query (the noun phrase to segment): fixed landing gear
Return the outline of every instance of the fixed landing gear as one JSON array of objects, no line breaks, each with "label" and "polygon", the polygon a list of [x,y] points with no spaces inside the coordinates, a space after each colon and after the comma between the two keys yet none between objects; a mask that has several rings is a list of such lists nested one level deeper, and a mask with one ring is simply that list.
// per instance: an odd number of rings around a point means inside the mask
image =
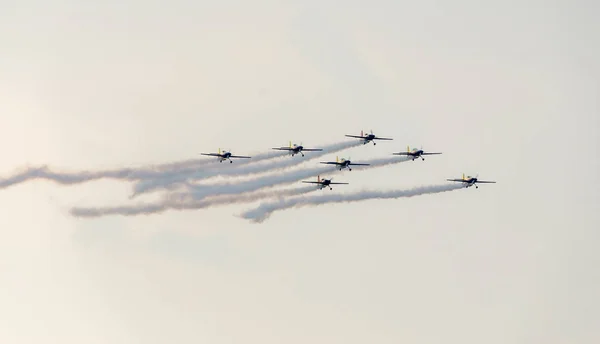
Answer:
[{"label": "fixed landing gear", "polygon": [[231,160],[228,162],[233,163],[233,161]]},{"label": "fixed landing gear", "polygon": [[423,161],[426,159],[422,158]]},{"label": "fixed landing gear", "polygon": [[349,171],[352,171],[351,167],[350,169],[349,167]]},{"label": "fixed landing gear", "polygon": [[330,189],[331,190],[332,190],[331,186]]},{"label": "fixed landing gear", "polygon": [[302,152],[301,154],[303,158],[305,156]]},{"label": "fixed landing gear", "polygon": [[477,188],[478,188],[477,184],[476,187]]}]

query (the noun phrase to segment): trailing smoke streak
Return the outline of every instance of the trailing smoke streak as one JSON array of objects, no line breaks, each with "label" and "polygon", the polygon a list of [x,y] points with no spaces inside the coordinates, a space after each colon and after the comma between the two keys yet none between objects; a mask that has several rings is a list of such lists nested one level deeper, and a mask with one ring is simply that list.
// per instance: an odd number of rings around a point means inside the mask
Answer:
[{"label": "trailing smoke streak", "polygon": [[[134,192],[130,198],[162,188],[170,189],[170,186],[176,183],[181,183],[191,179],[196,180],[200,180],[217,176],[240,176],[261,173],[283,169],[298,165],[309,160],[320,157],[326,154],[333,153],[361,145],[363,143],[359,141],[346,141],[329,145],[325,147],[320,151],[307,153],[307,159],[302,159],[301,157],[288,159],[283,161],[279,160],[262,164],[253,164],[239,168],[227,168],[204,170],[200,171],[196,170],[190,173],[189,171],[176,171],[161,178],[149,180],[143,180],[137,183],[134,187]],[[284,152],[283,155],[288,155],[288,152]]]},{"label": "trailing smoke streak", "polygon": [[463,185],[449,184],[444,185],[427,186],[406,190],[376,191],[370,191],[366,190],[361,192],[350,194],[329,194],[317,196],[303,197],[288,199],[281,199],[277,202],[265,203],[254,209],[249,210],[240,215],[241,217],[259,223],[264,221],[274,212],[286,209],[307,206],[314,206],[329,203],[336,203],[355,202],[374,199],[391,199],[418,196],[421,195],[438,193],[456,190],[463,188]]},{"label": "trailing smoke streak", "polygon": [[[159,213],[169,209],[196,209],[209,207],[214,205],[243,202],[249,202],[264,198],[293,195],[297,195],[316,190],[316,186],[287,190],[277,190],[258,192],[259,190],[285,184],[290,184],[306,178],[314,177],[320,174],[338,172],[336,166],[324,165],[320,167],[283,174],[265,176],[238,183],[225,183],[210,185],[188,185],[190,192],[186,193],[175,193],[168,195],[162,202],[154,203],[144,203],[133,206],[125,206],[98,208],[72,208],[71,215],[79,217],[95,217],[109,215],[134,215]],[[409,160],[404,157],[390,157],[363,161],[374,167],[380,167]]]},{"label": "trailing smoke streak", "polygon": [[[182,161],[136,168],[126,168],[107,170],[92,171],[58,172],[53,171],[47,166],[34,167],[28,168],[9,177],[0,179],[0,189],[5,188],[31,180],[42,179],[49,180],[64,185],[68,185],[77,184],[102,179],[110,179],[134,181],[146,179],[159,178],[176,172],[182,174],[197,172],[199,168],[214,164],[219,160],[207,159],[191,159]],[[260,153],[252,158],[253,161],[243,161],[238,164],[243,164],[271,159],[285,156],[285,153],[277,152]]]},{"label": "trailing smoke streak", "polygon": [[188,190],[194,199],[202,199],[210,196],[219,195],[224,195],[239,194],[257,191],[266,188],[270,188],[279,185],[291,184],[303,179],[314,177],[321,174],[330,173],[335,173],[335,167],[329,166],[325,166],[292,172],[284,174],[262,176],[254,179],[241,182],[230,182],[208,185],[200,185],[188,184]]},{"label": "trailing smoke streak", "polygon": [[[255,191],[280,185],[295,183],[301,180],[329,173],[333,174],[340,170],[334,165],[323,165],[319,167],[280,174],[264,176],[241,182],[232,182],[208,185],[188,185],[188,188],[195,199],[201,199],[212,195],[227,194],[237,194]],[[405,157],[399,157],[395,156],[386,158],[379,158],[371,160],[361,161],[361,163],[368,163],[371,165],[364,168],[374,168],[402,162],[410,160]]]},{"label": "trailing smoke streak", "polygon": [[70,210],[72,216],[79,217],[98,217],[112,215],[121,215],[125,216],[146,215],[161,213],[171,209],[178,210],[186,210],[206,208],[219,205],[239,203],[248,203],[267,198],[302,195],[317,190],[317,188],[313,186],[294,189],[280,190],[256,192],[236,195],[221,195],[199,200],[195,199],[188,194],[178,194],[168,195],[162,202],[152,203],[143,203],[132,206],[102,207],[87,208],[83,207],[75,207]]}]

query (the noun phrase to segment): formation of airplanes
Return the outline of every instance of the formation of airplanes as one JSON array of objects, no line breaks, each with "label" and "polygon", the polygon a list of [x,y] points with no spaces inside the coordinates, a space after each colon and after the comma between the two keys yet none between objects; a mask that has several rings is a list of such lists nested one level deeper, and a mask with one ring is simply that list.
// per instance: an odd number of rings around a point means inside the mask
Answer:
[{"label": "formation of airplanes", "polygon": [[[324,149],[316,148],[305,148],[302,144],[298,145],[290,141],[289,146],[272,148],[274,150],[287,151],[292,157],[298,154],[305,156],[303,152],[320,151]],[[423,156],[428,155],[438,155],[442,152],[426,152],[422,149],[413,148],[412,150],[407,145],[407,152],[402,152],[392,153],[392,155],[406,156],[413,161],[419,158],[425,160]],[[320,162],[322,164],[335,165],[340,171],[347,168],[350,172],[353,169],[349,166],[368,166],[371,164],[359,163],[355,163],[348,159],[343,158],[340,160],[336,155],[336,161]],[[201,155],[217,157],[220,163],[227,160],[233,164],[232,158],[237,158],[250,159],[250,156],[233,155],[230,151],[223,151],[219,148],[218,153],[201,153]],[[467,176],[463,175],[461,179],[447,179],[447,181],[463,183],[464,187],[467,188],[474,186],[478,189],[477,183],[497,183],[494,181],[486,181],[480,180],[476,177]],[[344,135],[347,137],[361,139],[364,145],[370,142],[376,145],[375,140],[393,140],[392,138],[380,137],[376,136],[371,129],[370,134],[366,134],[361,130],[360,136],[356,135]],[[323,179],[317,176],[317,181],[301,181],[304,183],[318,184],[320,190],[326,187],[332,190],[331,184],[350,184],[348,183],[332,182],[333,178],[327,179]]]}]

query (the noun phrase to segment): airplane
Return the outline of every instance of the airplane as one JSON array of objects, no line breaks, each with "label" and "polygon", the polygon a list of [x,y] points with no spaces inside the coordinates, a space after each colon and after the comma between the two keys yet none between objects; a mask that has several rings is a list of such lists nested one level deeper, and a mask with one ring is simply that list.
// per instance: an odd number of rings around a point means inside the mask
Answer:
[{"label": "airplane", "polygon": [[375,146],[376,144],[377,143],[373,141],[375,140],[393,140],[392,138],[388,138],[378,137],[374,135],[372,129],[370,133],[371,134],[364,135],[363,131],[361,129],[361,134],[360,136],[352,135],[344,135],[347,137],[358,138],[363,140],[363,144],[366,144],[372,141]]},{"label": "airplane", "polygon": [[441,154],[443,153],[438,153],[424,152],[422,148],[421,149],[413,148],[411,151],[408,145],[407,147],[407,152],[403,152],[393,153],[393,155],[399,155],[408,156],[412,157],[412,161],[420,157],[424,161],[423,155],[434,155]]},{"label": "airplane", "polygon": [[447,179],[447,181],[460,182],[465,183],[465,188],[471,187],[471,186],[475,185],[476,189],[478,186],[474,184],[478,183],[497,183],[494,181],[484,181],[478,180],[477,176],[475,177],[468,176],[465,178],[464,172],[462,178],[463,179]]},{"label": "airplane", "polygon": [[327,179],[321,179],[319,175],[317,178],[317,181],[303,181],[301,182],[306,183],[319,184],[319,190],[321,190],[326,187],[329,187],[331,191],[332,189],[333,188],[329,185],[338,184],[348,184],[350,183],[346,183],[332,182],[333,178]]},{"label": "airplane", "polygon": [[352,166],[368,166],[371,164],[368,164],[352,163],[350,159],[347,160],[343,158],[342,157],[341,162],[336,155],[336,161],[334,162],[319,162],[322,164],[331,164],[336,165],[338,166],[340,171],[344,168],[348,168],[350,172],[353,169],[349,167]]},{"label": "airplane", "polygon": [[291,140],[288,147],[271,148],[274,150],[286,150],[293,156],[297,154],[301,154],[304,157],[303,151],[321,151],[324,149],[317,149],[305,148],[301,143],[300,145],[294,144],[292,145]]},{"label": "airplane", "polygon": [[230,151],[225,151],[221,152],[221,150],[219,147],[218,153],[201,153],[201,155],[210,156],[214,156],[219,158],[219,162],[221,163],[226,160],[229,160],[231,164],[233,162],[230,158],[244,158],[248,159],[252,157],[246,156],[240,156],[232,155]]}]

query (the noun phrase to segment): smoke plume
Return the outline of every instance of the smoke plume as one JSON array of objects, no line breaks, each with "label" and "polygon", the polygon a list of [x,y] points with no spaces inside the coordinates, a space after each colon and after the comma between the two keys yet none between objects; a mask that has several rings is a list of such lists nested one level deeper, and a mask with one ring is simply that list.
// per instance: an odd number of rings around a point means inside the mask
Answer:
[{"label": "smoke plume", "polygon": [[202,199],[194,199],[191,194],[179,193],[167,195],[164,200],[154,203],[140,203],[136,205],[130,206],[100,207],[75,207],[71,209],[70,214],[76,217],[98,217],[112,215],[132,216],[156,214],[164,212],[168,210],[187,210],[207,208],[214,206],[241,203],[249,203],[263,199],[302,195],[313,191],[317,189],[315,186],[292,189],[267,191],[253,192],[236,195],[225,195],[213,196]]},{"label": "smoke plume", "polygon": [[[301,164],[309,160],[328,154],[333,153],[354,147],[360,145],[362,142],[348,141],[333,144],[323,147],[323,151],[309,152],[306,153],[306,159],[299,156],[285,160],[269,161],[262,164],[249,164],[240,167],[238,161],[232,164],[238,166],[217,166],[220,167],[207,170],[181,171],[176,170],[171,173],[167,173],[159,178],[143,180],[137,183],[134,187],[132,198],[141,194],[146,193],[163,188],[170,189],[175,184],[191,180],[200,180],[218,176],[239,176],[263,173],[271,171],[281,170]],[[288,152],[276,152],[280,155],[288,155]]]},{"label": "smoke plume", "polygon": [[427,194],[431,194],[444,192],[461,189],[464,185],[448,184],[443,185],[425,186],[407,190],[375,191],[369,191],[367,190],[351,194],[330,194],[315,196],[291,198],[289,199],[281,199],[275,202],[261,204],[259,207],[244,212],[240,217],[259,223],[264,221],[274,212],[286,209],[307,206],[313,206],[330,203],[334,203],[355,202],[373,199],[392,199],[417,196]]}]

